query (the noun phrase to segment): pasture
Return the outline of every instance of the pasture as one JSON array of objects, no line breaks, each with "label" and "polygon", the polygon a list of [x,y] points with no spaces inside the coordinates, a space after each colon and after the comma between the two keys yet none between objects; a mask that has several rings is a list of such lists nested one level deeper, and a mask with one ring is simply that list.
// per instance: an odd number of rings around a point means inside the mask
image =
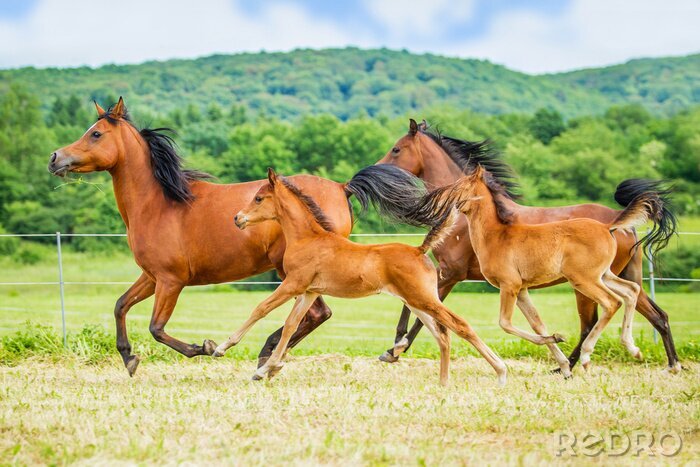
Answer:
[{"label": "pasture", "polygon": [[[102,286],[66,285],[66,300],[69,348],[61,346],[59,304],[56,286],[17,286],[0,289],[0,332],[2,336],[0,410],[0,464],[91,462],[95,460],[136,463],[203,463],[207,462],[321,464],[456,464],[482,461],[517,463],[557,460],[561,435],[612,434],[641,430],[658,435],[673,431],[683,438],[683,447],[674,460],[689,461],[698,457],[700,413],[698,294],[658,293],[657,302],[668,311],[685,372],[675,376],[663,374],[664,356],[662,345],[653,343],[651,327],[639,316],[635,316],[634,334],[645,355],[645,362],[632,362],[617,339],[622,313],[618,313],[593,354],[593,371],[586,375],[578,366],[571,381],[547,372],[556,366],[544,349],[503,334],[497,324],[498,295],[487,293],[456,293],[447,298],[448,305],[465,317],[510,366],[507,387],[498,389],[492,369],[465,342],[453,337],[451,380],[447,389],[438,385],[438,348],[428,333],[422,333],[406,357],[391,366],[375,360],[391,344],[400,307],[397,299],[382,295],[359,300],[328,299],[335,315],[293,351],[282,373],[271,381],[251,382],[256,354],[268,334],[281,324],[291,304],[272,313],[222,359],[198,358],[189,360],[154,342],[148,331],[152,299],[136,306],[127,317],[135,351],[145,358],[134,378],[129,378],[114,347],[112,306],[126,285]],[[200,342],[207,337],[221,343],[268,291],[238,291],[228,286],[186,288],[167,330],[188,342]],[[96,256],[66,252],[66,281],[120,281],[137,274],[128,255]],[[565,351],[576,341],[578,323],[572,293],[533,292],[533,298],[549,328],[566,335]],[[34,266],[0,265],[2,280],[55,280],[52,258]],[[47,329],[25,324],[27,320],[48,325]],[[630,453],[621,459],[630,463],[639,459]],[[519,313],[514,322],[526,326]],[[592,459],[580,453],[577,459]]]}]

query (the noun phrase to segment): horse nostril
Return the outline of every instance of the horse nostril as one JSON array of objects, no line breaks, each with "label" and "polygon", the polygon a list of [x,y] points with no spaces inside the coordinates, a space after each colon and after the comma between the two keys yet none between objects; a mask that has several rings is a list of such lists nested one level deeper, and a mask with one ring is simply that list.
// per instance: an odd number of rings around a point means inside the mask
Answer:
[{"label": "horse nostril", "polygon": [[238,215],[235,215],[234,218],[234,222],[237,223],[238,221]]},{"label": "horse nostril", "polygon": [[57,153],[55,152],[51,155],[50,162],[50,163],[54,163],[57,157]]}]

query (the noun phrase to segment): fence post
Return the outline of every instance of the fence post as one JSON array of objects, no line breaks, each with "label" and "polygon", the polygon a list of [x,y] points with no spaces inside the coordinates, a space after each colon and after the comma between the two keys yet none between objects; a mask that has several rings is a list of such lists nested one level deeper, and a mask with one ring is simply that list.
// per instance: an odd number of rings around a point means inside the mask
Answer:
[{"label": "fence post", "polygon": [[64,347],[67,347],[67,338],[66,327],[65,312],[64,289],[63,270],[62,265],[61,232],[56,232],[57,255],[58,259],[59,286],[60,294],[62,327],[63,343]]},{"label": "fence post", "polygon": [[[648,264],[650,287],[650,294],[652,301],[656,301],[655,294],[655,285],[654,264],[651,249],[648,249]],[[655,328],[653,330],[653,340],[655,344],[658,343],[658,334]],[[647,229],[647,235],[651,234],[650,233],[650,229]]]}]

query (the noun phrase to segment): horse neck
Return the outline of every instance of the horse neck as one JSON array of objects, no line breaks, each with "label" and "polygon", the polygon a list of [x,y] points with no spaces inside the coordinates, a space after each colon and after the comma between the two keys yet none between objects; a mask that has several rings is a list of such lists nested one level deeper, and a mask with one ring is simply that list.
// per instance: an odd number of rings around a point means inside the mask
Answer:
[{"label": "horse neck", "polygon": [[324,233],[325,231],[316,221],[314,217],[302,201],[285,187],[281,189],[277,188],[275,199],[277,215],[283,231],[287,245],[289,245],[295,242]]},{"label": "horse neck", "polygon": [[118,209],[127,228],[143,219],[153,219],[153,212],[161,212],[162,206],[157,206],[166,203],[162,189],[155,178],[150,160],[150,151],[147,144],[132,126],[121,122],[120,127],[122,137],[121,160],[109,171],[112,177],[114,192]]},{"label": "horse neck", "polygon": [[423,160],[423,164],[421,177],[429,189],[433,189],[453,183],[460,179],[464,175],[459,167],[443,149],[428,136],[423,135],[421,139],[421,151]]},{"label": "horse neck", "polygon": [[499,232],[506,227],[499,219],[494,201],[493,195],[483,182],[478,180],[472,195],[474,198],[469,202],[467,212],[466,210],[470,239],[473,247],[478,256],[480,251],[484,251],[487,247],[487,238],[499,238]]}]

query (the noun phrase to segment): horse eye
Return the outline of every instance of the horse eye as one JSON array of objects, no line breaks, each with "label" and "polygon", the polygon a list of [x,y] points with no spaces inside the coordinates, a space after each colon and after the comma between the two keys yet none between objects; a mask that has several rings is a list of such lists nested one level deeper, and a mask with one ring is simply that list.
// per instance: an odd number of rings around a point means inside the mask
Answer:
[{"label": "horse eye", "polygon": [[392,153],[394,154],[398,154],[399,153],[401,149],[399,147],[395,147],[392,149]]},{"label": "horse eye", "polygon": [[102,134],[98,131],[94,131],[91,135],[92,137],[96,139],[100,137]]},{"label": "horse eye", "polygon": [[258,203],[260,203],[262,200],[262,198],[258,196],[255,197],[255,202]]}]

